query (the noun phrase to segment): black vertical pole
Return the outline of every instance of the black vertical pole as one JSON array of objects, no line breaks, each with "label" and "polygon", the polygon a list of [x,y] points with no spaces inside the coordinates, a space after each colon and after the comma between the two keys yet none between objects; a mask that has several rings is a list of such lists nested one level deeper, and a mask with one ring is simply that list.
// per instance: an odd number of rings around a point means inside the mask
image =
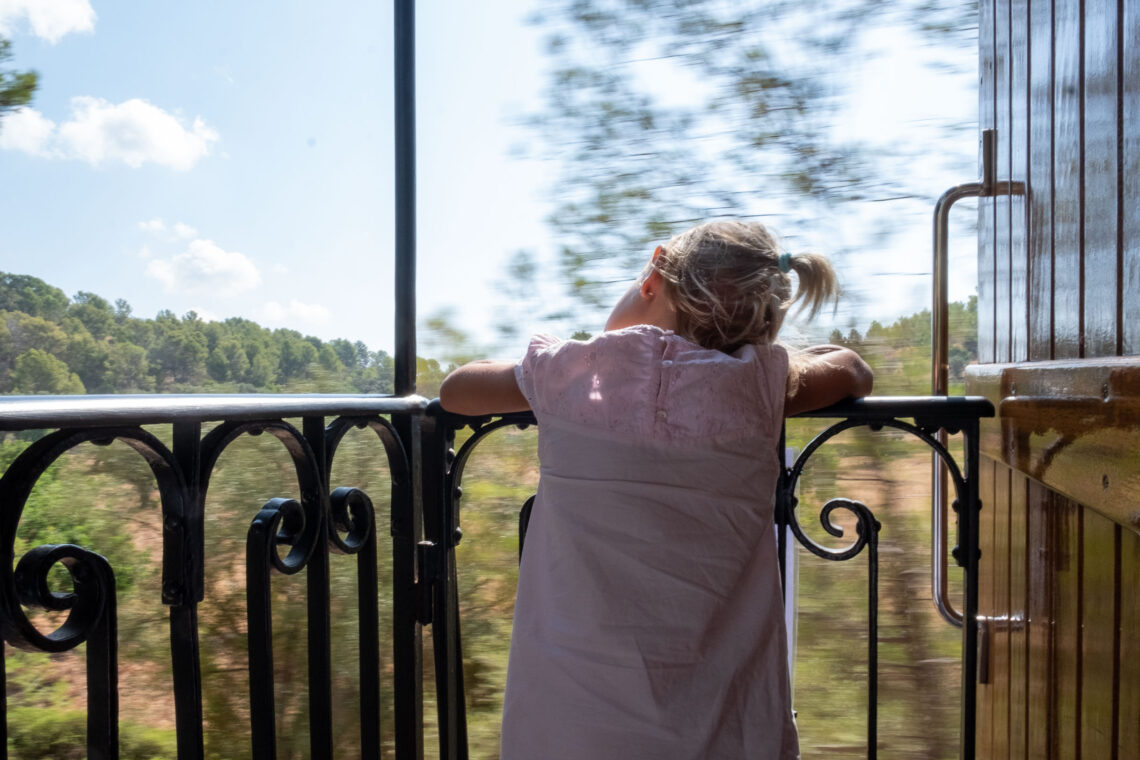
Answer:
[{"label": "black vertical pole", "polygon": [[[393,567],[393,626],[395,755],[400,760],[421,760],[423,756],[422,685],[422,633],[418,617],[418,581],[416,553],[422,528],[422,454],[420,447],[419,418],[399,414],[392,419],[410,461],[410,485],[392,505]],[[415,0],[394,0],[395,92],[395,262],[396,345],[394,361],[394,389],[397,396],[413,394],[416,389],[415,288],[416,220],[415,125]]]},{"label": "black vertical pole", "polygon": [[397,397],[415,393],[416,356],[415,293],[416,267],[416,185],[415,96],[415,0],[396,0],[395,8],[395,266],[396,344],[394,362],[394,384]]},{"label": "black vertical pole", "polygon": [[965,594],[963,621],[961,743],[960,760],[973,760],[975,756],[976,711],[978,664],[978,625],[977,618],[979,577],[979,530],[981,503],[979,496],[979,446],[980,424],[976,418],[964,426],[966,463],[966,504],[959,506],[959,545],[962,552],[958,562],[964,566]]}]

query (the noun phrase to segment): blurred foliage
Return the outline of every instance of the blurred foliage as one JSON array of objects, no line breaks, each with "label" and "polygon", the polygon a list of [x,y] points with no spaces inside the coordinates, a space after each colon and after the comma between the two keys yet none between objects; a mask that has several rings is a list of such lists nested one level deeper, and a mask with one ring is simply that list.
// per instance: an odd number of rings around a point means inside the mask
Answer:
[{"label": "blurred foliage", "polygon": [[[877,32],[940,48],[931,66],[952,69],[970,83],[976,40],[976,0],[935,3],[924,0],[746,0],[729,4],[715,0],[557,0],[539,5],[531,21],[544,32],[548,71],[544,105],[528,119],[545,155],[557,168],[548,194],[555,207],[547,221],[555,237],[563,287],[573,305],[570,312],[550,307],[551,299],[532,299],[534,317],[556,323],[563,334],[596,322],[599,311],[611,304],[615,285],[639,271],[653,246],[701,221],[721,217],[772,219],[792,247],[803,237],[832,257],[881,250],[914,218],[899,211],[921,209],[924,220],[938,188],[915,168],[915,158],[943,163],[964,174],[972,171],[971,147],[976,126],[967,114],[923,124],[923,136],[901,141],[888,133],[862,138],[847,123],[862,64],[883,52]],[[931,151],[931,140],[950,141],[950,150]]]},{"label": "blurred foliage", "polygon": [[[38,86],[38,74],[34,71],[17,71],[0,69],[0,117],[13,110],[30,103]],[[10,40],[0,37],[0,66],[12,58]]]}]

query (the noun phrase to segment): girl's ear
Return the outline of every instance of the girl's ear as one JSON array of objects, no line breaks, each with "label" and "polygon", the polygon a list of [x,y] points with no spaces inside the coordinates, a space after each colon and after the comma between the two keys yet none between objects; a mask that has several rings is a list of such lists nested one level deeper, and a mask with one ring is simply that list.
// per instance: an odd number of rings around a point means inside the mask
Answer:
[{"label": "girl's ear", "polygon": [[663,292],[663,279],[661,274],[654,265],[663,250],[662,246],[658,245],[651,257],[649,273],[645,278],[641,285],[640,291],[643,298],[651,298],[655,295]]},{"label": "girl's ear", "polygon": [[660,272],[655,268],[651,268],[649,274],[644,280],[641,285],[640,291],[643,298],[650,299],[663,293],[664,280]]}]

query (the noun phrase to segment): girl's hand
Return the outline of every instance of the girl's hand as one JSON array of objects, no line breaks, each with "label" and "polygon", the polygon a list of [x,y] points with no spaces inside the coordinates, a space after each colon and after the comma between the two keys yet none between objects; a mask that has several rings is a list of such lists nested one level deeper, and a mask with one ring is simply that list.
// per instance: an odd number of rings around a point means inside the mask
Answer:
[{"label": "girl's hand", "polygon": [[457,414],[477,416],[530,410],[529,404],[518,387],[515,376],[515,363],[506,361],[479,360],[460,367],[446,377],[440,389],[440,401],[445,410]]},{"label": "girl's hand", "polygon": [[796,355],[792,360],[785,403],[785,417],[828,406],[850,397],[859,398],[870,394],[873,386],[873,371],[854,351],[834,345],[822,345],[809,348]]}]

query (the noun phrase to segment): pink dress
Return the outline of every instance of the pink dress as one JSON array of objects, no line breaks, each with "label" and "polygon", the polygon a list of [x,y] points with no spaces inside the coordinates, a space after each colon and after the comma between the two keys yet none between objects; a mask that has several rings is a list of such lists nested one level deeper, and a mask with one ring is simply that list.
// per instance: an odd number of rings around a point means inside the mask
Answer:
[{"label": "pink dress", "polygon": [[790,705],[785,633],[773,527],[773,502],[778,473],[777,452],[788,360],[781,346],[747,346],[732,355],[706,350],[671,332],[644,325],[607,333],[584,343],[536,336],[515,375],[539,422],[540,482],[520,570],[503,717],[502,760],[580,760],[798,758],[798,742]]}]

